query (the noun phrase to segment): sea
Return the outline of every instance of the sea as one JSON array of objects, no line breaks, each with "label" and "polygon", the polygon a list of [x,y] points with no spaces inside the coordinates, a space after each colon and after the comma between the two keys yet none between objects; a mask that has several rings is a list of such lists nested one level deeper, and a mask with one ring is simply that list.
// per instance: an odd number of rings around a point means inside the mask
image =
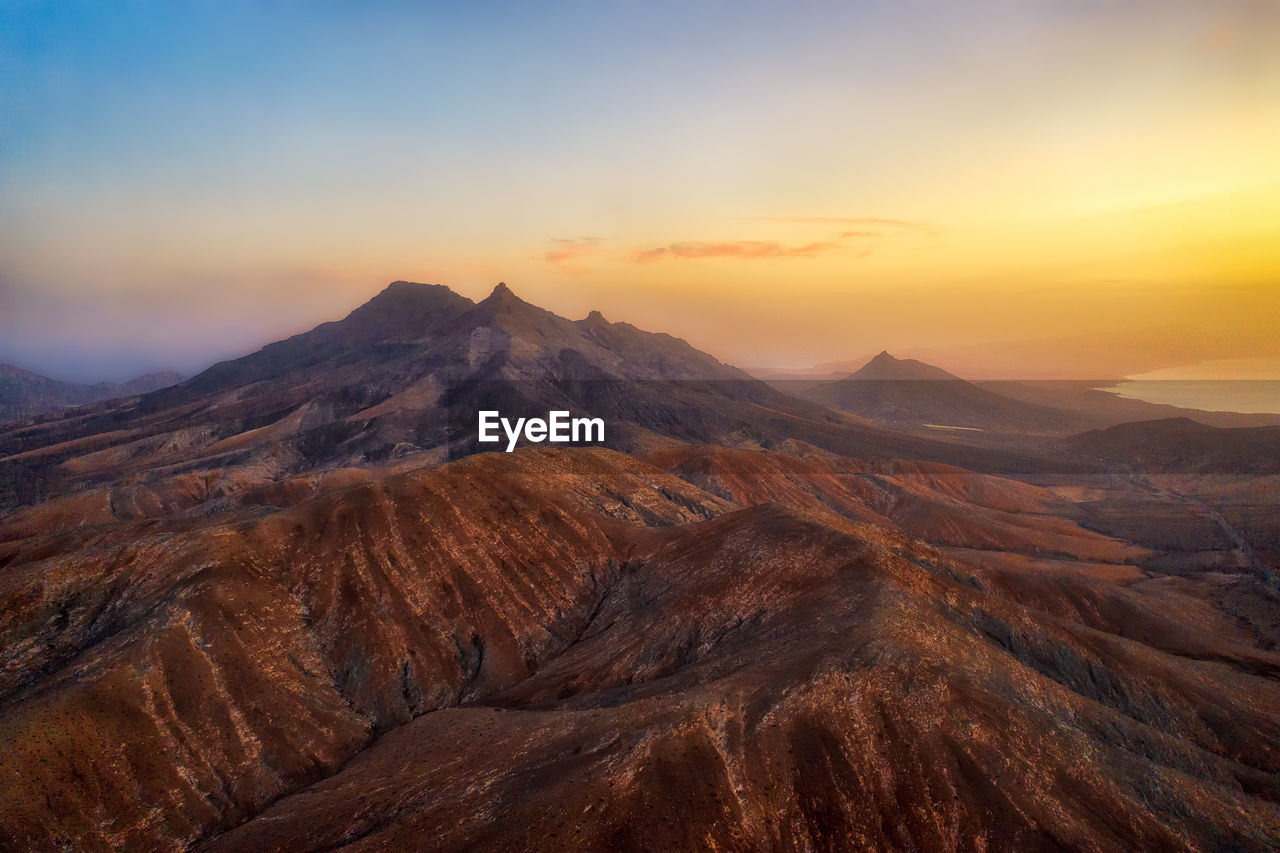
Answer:
[{"label": "sea", "polygon": [[1280,379],[1131,379],[1103,389],[1122,397],[1204,411],[1250,413],[1280,413]]},{"label": "sea", "polygon": [[1257,357],[1211,360],[1129,376],[1114,386],[1103,389],[1122,397],[1149,402],[1205,411],[1280,414],[1280,356]]}]

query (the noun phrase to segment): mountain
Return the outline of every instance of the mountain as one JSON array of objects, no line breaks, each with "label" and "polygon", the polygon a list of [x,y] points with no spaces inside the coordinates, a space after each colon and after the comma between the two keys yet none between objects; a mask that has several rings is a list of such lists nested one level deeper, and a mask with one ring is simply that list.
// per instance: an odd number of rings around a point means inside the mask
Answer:
[{"label": "mountain", "polygon": [[575,323],[523,302],[502,284],[478,304],[442,286],[395,282],[342,320],[327,323],[242,358],[222,362],[181,384],[116,405],[74,412],[64,418],[0,432],[0,477],[19,501],[84,484],[114,482],[126,471],[169,479],[178,470],[215,470],[224,488],[234,489],[310,469],[388,461],[416,452],[434,451],[440,459],[451,454],[449,412],[462,406],[456,395],[499,386],[540,394],[539,382],[582,377],[733,380],[744,376],[676,339],[605,321],[597,314]]},{"label": "mountain", "polygon": [[[221,499],[234,492],[309,470],[392,463],[418,453],[429,453],[437,462],[487,449],[476,444],[477,411],[493,408],[514,416],[544,416],[550,409],[587,412],[608,421],[607,446],[628,451],[667,441],[727,442],[765,446],[793,437],[832,451],[886,459],[908,456],[998,471],[1056,469],[1078,465],[1066,459],[1000,452],[904,435],[850,419],[820,404],[788,395],[668,335],[644,331],[596,313],[571,321],[519,299],[504,283],[478,304],[442,286],[396,282],[345,317],[238,359],[222,362],[185,382],[146,395],[34,425],[0,430],[0,506],[31,502],[71,490],[116,482],[126,476],[161,502]],[[181,478],[204,471],[216,487],[193,493]]]},{"label": "mountain", "polygon": [[[443,286],[397,281],[343,319],[267,347],[250,356],[215,365],[170,395],[172,400],[190,400],[194,395],[261,382],[281,384],[316,383],[325,388],[351,385],[346,367],[354,364],[361,370],[360,385],[386,383],[390,391],[401,391],[425,376],[440,374],[443,381],[492,379],[517,380],[568,373],[579,359],[598,366],[602,375],[624,378],[702,379],[739,378],[743,375],[671,336],[643,332],[626,323],[610,324],[596,311],[584,320],[573,322],[519,299],[505,283],[499,283],[488,297],[477,304]],[[327,377],[312,376],[325,364]],[[383,391],[371,390],[368,396],[376,399]]]},{"label": "mountain", "polygon": [[1090,431],[1070,438],[1064,443],[1073,451],[1138,471],[1176,473],[1280,474],[1280,426],[1222,428],[1205,425],[1184,417],[1121,424],[1104,430]]},{"label": "mountain", "polygon": [[185,378],[172,370],[144,375],[124,383],[103,382],[94,384],[85,384],[55,380],[11,365],[0,364],[0,421],[29,418],[104,400],[141,394],[181,382]]},{"label": "mountain", "polygon": [[[882,425],[919,432],[965,431],[985,434],[968,436],[978,441],[1006,435],[1061,435],[1093,425],[1079,415],[1002,396],[961,379],[941,369],[913,359],[897,359],[886,352],[882,352],[861,368],[843,379],[794,389],[802,396]],[[791,388],[786,384],[779,384],[785,391]]]}]

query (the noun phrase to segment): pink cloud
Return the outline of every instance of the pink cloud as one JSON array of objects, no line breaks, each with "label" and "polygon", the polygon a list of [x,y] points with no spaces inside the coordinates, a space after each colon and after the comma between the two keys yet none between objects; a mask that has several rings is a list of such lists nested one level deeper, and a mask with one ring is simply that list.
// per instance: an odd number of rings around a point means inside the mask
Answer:
[{"label": "pink cloud", "polygon": [[824,241],[795,246],[786,246],[774,241],[732,241],[728,242],[680,242],[661,247],[635,251],[631,258],[638,263],[671,259],[684,260],[714,258],[763,259],[808,258],[842,249],[841,241]]},{"label": "pink cloud", "polygon": [[[864,217],[860,218],[819,218],[780,220],[773,221],[856,224],[875,226],[840,231],[828,239],[799,244],[786,244],[774,240],[678,241],[651,248],[609,248],[601,237],[552,238],[549,249],[535,258],[569,271],[577,269],[574,263],[594,255],[602,260],[627,261],[640,264],[666,260],[734,259],[741,260],[778,260],[811,258],[834,253],[841,253],[848,257],[863,258],[872,253],[870,242],[893,238],[896,233],[928,229],[928,226],[903,220]],[[861,240],[862,246],[850,244]]]},{"label": "pink cloud", "polygon": [[935,229],[923,222],[893,218],[873,217],[767,217],[767,221],[809,224],[832,224],[856,226],[868,226],[911,230],[930,231]]},{"label": "pink cloud", "polygon": [[588,255],[596,253],[599,249],[602,239],[597,237],[582,237],[580,238],[555,238],[551,240],[552,248],[543,255],[542,259],[554,265],[561,266]]}]

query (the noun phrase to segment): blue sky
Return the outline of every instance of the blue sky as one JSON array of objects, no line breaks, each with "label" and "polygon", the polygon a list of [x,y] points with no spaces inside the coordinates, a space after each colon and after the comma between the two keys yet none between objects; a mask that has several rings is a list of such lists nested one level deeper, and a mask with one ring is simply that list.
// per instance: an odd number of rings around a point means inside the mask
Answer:
[{"label": "blue sky", "polygon": [[[1209,284],[1255,289],[1276,272],[1261,197],[1280,178],[1266,153],[1276,139],[1276,3],[1243,2],[568,3],[0,2],[0,358],[68,378],[112,378],[167,365],[188,371],[348,311],[393,278],[439,281],[476,298],[503,278],[529,299],[570,315],[592,309],[678,333],[728,359],[797,363],[913,346],[977,347],[1009,337],[1010,325],[1065,339],[1095,334],[1080,318],[1112,307],[1107,282],[1168,288],[1179,311],[1152,320],[1173,329],[1201,310]],[[1015,292],[1032,315],[983,324],[990,305]],[[938,316],[919,316],[892,288],[937,294]],[[777,331],[759,354],[741,343],[767,318]],[[1089,312],[1026,297],[1045,290]],[[867,221],[907,223],[875,231]]]}]

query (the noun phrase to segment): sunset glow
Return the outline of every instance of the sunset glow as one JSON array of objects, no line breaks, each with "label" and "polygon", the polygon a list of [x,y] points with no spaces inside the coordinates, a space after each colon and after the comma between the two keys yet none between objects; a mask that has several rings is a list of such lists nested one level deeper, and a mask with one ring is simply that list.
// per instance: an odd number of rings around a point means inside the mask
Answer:
[{"label": "sunset glow", "polygon": [[297,4],[3,4],[0,45],[4,73],[0,159],[0,359],[75,379],[121,378],[165,366],[190,371],[341,314],[396,278],[441,283],[478,298],[503,279],[525,298],[573,318],[594,310],[677,335],[737,365],[804,365],[891,350],[926,354],[948,368],[986,375],[1137,373],[1204,361],[1280,356],[1280,19],[1280,5],[1262,0],[1145,3],[807,4],[685,4],[438,7],[383,2],[357,20],[335,7]]}]

